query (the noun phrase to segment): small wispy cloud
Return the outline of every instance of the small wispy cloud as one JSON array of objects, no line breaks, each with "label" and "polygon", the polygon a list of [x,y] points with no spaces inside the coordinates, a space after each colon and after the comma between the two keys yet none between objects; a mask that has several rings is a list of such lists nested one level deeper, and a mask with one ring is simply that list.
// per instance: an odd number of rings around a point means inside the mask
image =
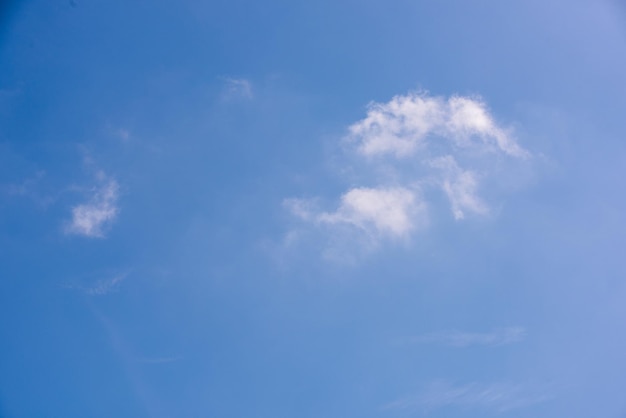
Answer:
[{"label": "small wispy cloud", "polygon": [[119,187],[116,181],[100,172],[98,176],[98,185],[93,187],[89,191],[89,196],[87,202],[72,207],[72,217],[65,227],[65,233],[70,234],[79,235],[91,238],[103,238],[106,230],[117,217],[119,213],[119,209],[117,203],[119,196]]},{"label": "small wispy cloud", "polygon": [[233,99],[237,98],[244,99],[252,99],[254,96],[253,91],[253,87],[251,81],[243,78],[238,78],[224,77],[224,88],[223,97],[227,99]]},{"label": "small wispy cloud", "polygon": [[319,199],[284,199],[285,207],[303,222],[319,227],[339,227],[333,233],[342,233],[346,226],[365,232],[369,239],[406,238],[428,225],[428,212],[437,213],[442,211],[428,209],[440,201],[432,196],[434,191],[446,197],[454,219],[460,221],[472,216],[486,216],[492,213],[489,203],[478,193],[484,190],[483,180],[497,178],[494,173],[503,166],[499,161],[528,160],[531,154],[517,143],[511,131],[497,123],[483,100],[477,97],[452,96],[448,98],[429,95],[423,92],[412,92],[396,96],[386,103],[370,103],[365,118],[350,125],[344,143],[348,152],[365,172],[366,184],[353,186],[341,194],[334,209],[319,208]]},{"label": "small wispy cloud", "polygon": [[126,272],[118,274],[110,278],[98,281],[97,283],[90,287],[87,287],[83,289],[86,294],[94,296],[100,296],[109,294],[118,290],[121,283],[127,278],[129,273]]},{"label": "small wispy cloud", "polygon": [[19,183],[15,183],[4,185],[3,188],[6,193],[10,195],[21,196],[28,196],[32,194],[35,187],[46,175],[45,171],[38,171],[32,176],[25,179]]},{"label": "small wispy cloud", "polygon": [[63,288],[77,291],[90,296],[102,296],[117,292],[124,281],[128,278],[130,271],[125,271],[123,272],[98,274],[101,278],[98,280],[90,280],[91,283],[87,284],[83,283],[67,283],[59,285]]},{"label": "small wispy cloud", "polygon": [[116,136],[124,142],[126,142],[130,140],[131,136],[131,134],[129,130],[124,128],[120,128],[114,131],[115,135]]},{"label": "small wispy cloud", "polygon": [[477,194],[478,182],[478,175],[473,171],[460,168],[453,156],[448,155],[434,159],[430,163],[431,166],[441,170],[438,181],[450,202],[452,211],[455,219],[458,220],[464,219],[466,212],[482,215],[489,213],[489,208]]},{"label": "small wispy cloud", "polygon": [[456,385],[443,380],[438,380],[429,385],[417,395],[397,400],[386,405],[385,409],[409,410],[417,412],[427,413],[435,409],[446,408],[453,408],[480,409],[498,413],[502,413],[532,406],[545,402],[553,398],[545,388],[531,387],[527,385],[502,382],[485,384],[477,382],[461,385]]},{"label": "small wispy cloud", "polygon": [[431,344],[448,346],[453,347],[484,346],[500,346],[518,343],[524,341],[527,335],[526,329],[522,327],[507,327],[491,330],[493,331],[480,333],[476,332],[466,332],[455,330],[444,331],[426,334],[407,338],[403,341],[410,344]]}]

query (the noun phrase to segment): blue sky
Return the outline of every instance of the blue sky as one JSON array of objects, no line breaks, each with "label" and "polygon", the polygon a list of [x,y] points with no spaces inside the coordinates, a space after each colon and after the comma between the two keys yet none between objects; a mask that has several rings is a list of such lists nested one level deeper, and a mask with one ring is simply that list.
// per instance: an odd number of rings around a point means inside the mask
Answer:
[{"label": "blue sky", "polygon": [[2,5],[0,47],[0,417],[568,417],[626,417],[626,264],[626,197],[622,191],[626,170],[626,7],[610,0],[476,1],[318,1],[314,2],[30,0]]}]

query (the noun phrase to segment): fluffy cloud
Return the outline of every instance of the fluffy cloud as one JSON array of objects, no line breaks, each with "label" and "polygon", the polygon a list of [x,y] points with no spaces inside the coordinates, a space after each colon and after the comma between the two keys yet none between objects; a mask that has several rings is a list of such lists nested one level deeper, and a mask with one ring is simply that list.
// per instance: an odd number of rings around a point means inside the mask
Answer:
[{"label": "fluffy cloud", "polygon": [[517,157],[525,157],[529,154],[520,147],[510,135],[495,123],[484,102],[479,99],[459,96],[454,96],[447,99],[416,93],[396,96],[386,103],[370,103],[366,117],[349,127],[349,139],[356,143],[358,152],[367,156],[375,156],[389,154],[399,158],[407,157],[427,148],[431,141],[447,142],[459,148],[472,148],[484,151],[500,152]]},{"label": "fluffy cloud", "polygon": [[66,233],[80,235],[87,237],[98,238],[104,236],[105,229],[115,220],[119,212],[117,202],[119,195],[119,186],[115,180],[106,178],[101,174],[101,184],[91,190],[91,195],[86,203],[80,204],[72,208],[72,216],[71,220],[66,227]]},{"label": "fluffy cloud", "polygon": [[345,140],[348,145],[348,151],[363,162],[368,172],[365,176],[371,182],[373,173],[375,186],[364,184],[349,189],[341,195],[334,210],[317,209],[316,200],[286,199],[287,207],[300,219],[318,226],[348,226],[364,232],[376,239],[406,237],[426,224],[428,209],[435,202],[433,192],[442,193],[447,199],[454,219],[460,221],[470,216],[484,216],[490,213],[490,206],[479,194],[483,180],[493,175],[495,164],[503,159],[524,161],[530,157],[530,153],[519,146],[509,130],[496,123],[487,106],[480,98],[453,96],[449,98],[430,96],[425,93],[409,93],[396,96],[386,103],[370,103],[365,118],[349,126]]},{"label": "fluffy cloud", "polygon": [[359,153],[369,156],[392,154],[398,157],[406,157],[425,144],[426,138],[437,127],[442,125],[445,118],[442,112],[441,99],[424,97],[411,94],[407,96],[397,96],[387,103],[370,103],[366,118],[350,126],[349,130],[350,134],[349,138],[355,142]]},{"label": "fluffy cloud", "polygon": [[341,224],[351,225],[371,235],[376,235],[400,238],[407,235],[425,220],[425,207],[415,191],[400,187],[394,188],[354,188],[342,195],[339,207],[334,212],[323,212],[315,213],[309,201],[298,199],[292,199],[285,201],[293,213],[305,220],[312,220],[317,223],[330,225]]}]

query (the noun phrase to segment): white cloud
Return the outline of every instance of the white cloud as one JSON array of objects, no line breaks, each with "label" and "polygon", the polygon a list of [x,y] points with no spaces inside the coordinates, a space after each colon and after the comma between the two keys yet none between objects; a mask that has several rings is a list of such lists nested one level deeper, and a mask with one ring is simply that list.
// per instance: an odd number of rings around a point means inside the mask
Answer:
[{"label": "white cloud", "polygon": [[483,384],[475,382],[464,385],[454,385],[444,381],[436,381],[418,395],[398,400],[386,405],[387,409],[422,410],[426,412],[433,409],[452,407],[475,408],[500,413],[532,406],[550,400],[551,396],[547,395],[545,390],[532,390],[522,384],[500,383]]},{"label": "white cloud", "polygon": [[425,142],[427,135],[432,132],[435,128],[444,124],[445,118],[443,111],[443,106],[440,98],[431,98],[416,94],[410,94],[406,96],[397,96],[387,103],[370,103],[366,118],[350,126],[350,138],[357,143],[357,148],[360,153],[370,156],[390,153],[398,157],[404,157],[409,155]]},{"label": "white cloud", "polygon": [[513,344],[523,341],[526,337],[526,330],[521,327],[506,327],[508,328],[496,329],[486,333],[479,333],[465,332],[454,330],[427,334],[415,337],[409,338],[406,341],[410,343],[423,344],[434,344],[455,347],[465,347],[478,345],[485,346],[499,346]]},{"label": "white cloud", "polygon": [[415,192],[398,186],[397,188],[355,188],[350,190],[341,197],[341,204],[335,212],[327,213],[321,213],[317,218],[319,222],[330,224],[343,223],[353,225],[366,231],[372,231],[382,235],[394,237],[404,237],[415,228],[418,222],[421,223],[425,213],[425,207]]},{"label": "white cloud", "polygon": [[[518,145],[511,131],[496,123],[487,106],[481,99],[474,97],[452,96],[448,98],[431,96],[425,93],[410,93],[396,96],[386,103],[370,103],[365,118],[349,126],[346,140],[348,153],[353,153],[368,181],[351,187],[341,195],[335,211],[328,212],[318,209],[318,200],[286,199],[286,207],[302,221],[318,226],[336,226],[335,234],[342,233],[346,224],[366,232],[375,239],[386,237],[407,237],[427,224],[427,208],[438,204],[432,192],[442,193],[447,197],[454,219],[458,221],[474,216],[485,216],[491,214],[490,205],[479,194],[486,178],[497,178],[492,174],[502,167],[500,161],[528,160],[530,153]],[[354,167],[346,167],[345,172],[355,172]],[[430,212],[437,213],[442,212],[434,207]]]},{"label": "white cloud", "polygon": [[424,150],[433,141],[450,143],[461,148],[475,148],[484,151],[499,151],[514,157],[526,157],[529,153],[522,149],[507,132],[496,124],[483,101],[476,98],[453,96],[448,99],[429,96],[423,93],[411,93],[397,96],[387,103],[370,103],[366,117],[349,127],[349,139],[355,142],[359,153],[368,156],[391,154],[399,158],[407,157],[420,150]]},{"label": "white cloud", "polygon": [[426,222],[426,207],[416,191],[400,187],[391,187],[387,188],[353,188],[341,196],[339,207],[334,211],[330,212],[318,211],[314,201],[299,199],[285,199],[285,204],[293,214],[304,220],[327,225],[349,225],[365,232],[369,235],[396,238],[406,237],[409,233]]},{"label": "white cloud", "polygon": [[72,218],[66,227],[66,233],[80,235],[95,238],[104,237],[105,230],[116,218],[119,212],[117,204],[119,190],[119,186],[115,180],[107,178],[101,173],[100,185],[91,190],[91,195],[87,202],[73,207],[72,210]]},{"label": "white cloud", "polygon": [[448,110],[449,114],[444,133],[451,137],[457,144],[461,144],[475,136],[482,141],[483,145],[489,147],[494,146],[505,154],[516,157],[528,157],[529,153],[520,147],[512,137],[502,128],[495,123],[484,102],[480,100],[457,96],[448,99]]}]

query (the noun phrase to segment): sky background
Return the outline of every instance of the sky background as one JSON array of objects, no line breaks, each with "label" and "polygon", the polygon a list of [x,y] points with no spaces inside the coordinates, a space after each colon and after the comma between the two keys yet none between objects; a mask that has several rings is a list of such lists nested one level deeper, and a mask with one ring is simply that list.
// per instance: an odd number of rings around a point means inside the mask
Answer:
[{"label": "sky background", "polygon": [[626,193],[626,5],[616,0],[475,0],[300,1],[27,0],[0,4],[0,417],[16,417],[433,417],[626,418]]}]

